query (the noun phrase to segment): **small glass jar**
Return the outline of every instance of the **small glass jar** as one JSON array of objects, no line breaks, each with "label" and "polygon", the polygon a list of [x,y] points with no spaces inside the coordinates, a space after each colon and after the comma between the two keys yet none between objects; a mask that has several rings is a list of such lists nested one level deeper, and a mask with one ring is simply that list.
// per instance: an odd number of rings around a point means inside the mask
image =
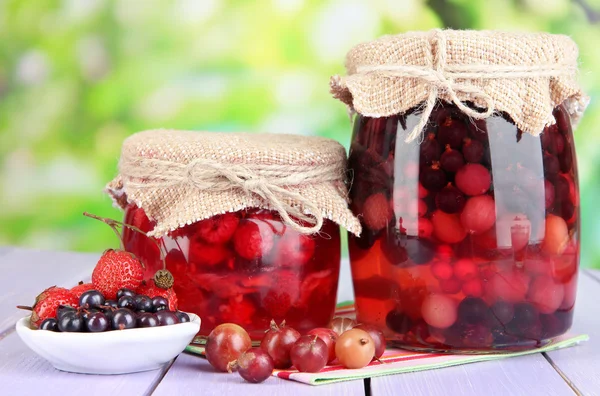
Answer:
[{"label": "small glass jar", "polygon": [[480,353],[538,347],[568,330],[572,323],[579,259],[579,192],[575,152],[569,115],[562,105],[553,110],[557,123],[544,129],[538,137],[520,131],[507,114],[495,115],[483,120],[472,120],[451,104],[443,103],[435,107],[424,130],[422,142],[405,143],[404,139],[418,121],[421,113],[414,109],[395,116],[374,118],[357,115],[349,157],[349,168],[353,170],[354,180],[350,192],[353,212],[362,220],[363,232],[359,238],[349,234],[349,245],[358,321],[376,325],[382,329],[391,343],[401,347],[418,350]]},{"label": "small glass jar", "polygon": [[124,228],[123,241],[126,249],[139,257],[146,267],[145,279],[152,279],[164,266],[173,276],[179,309],[199,315],[202,321],[199,336],[206,336],[221,323],[234,323],[243,327],[254,341],[260,341],[273,320],[278,324],[284,322],[301,332],[327,325],[332,319],[335,308],[341,253],[340,226],[357,235],[361,232],[360,223],[348,207],[346,176],[346,150],[339,142],[321,137],[280,134],[220,133],[171,130],[150,130],[134,134],[124,141],[117,176],[107,184],[106,191],[124,212],[124,223],[140,228],[141,233]]}]

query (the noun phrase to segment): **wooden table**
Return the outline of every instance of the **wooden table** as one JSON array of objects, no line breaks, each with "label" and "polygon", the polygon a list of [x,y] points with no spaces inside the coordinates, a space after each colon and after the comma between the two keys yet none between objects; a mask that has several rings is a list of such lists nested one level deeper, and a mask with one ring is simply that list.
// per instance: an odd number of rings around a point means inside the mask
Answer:
[{"label": "wooden table", "polygon": [[[182,354],[171,364],[161,370],[119,376],[95,376],[59,372],[25,346],[14,331],[14,324],[25,314],[14,307],[18,304],[31,304],[36,294],[50,285],[72,286],[79,280],[88,280],[98,257],[94,254],[38,251],[0,246],[0,395],[62,395],[192,395],[335,395],[528,395],[600,395],[600,271],[581,270],[573,331],[590,334],[591,340],[579,346],[553,352],[427,371],[352,381],[315,387],[273,377],[259,385],[246,384],[239,376],[214,373],[206,361],[194,356]],[[338,296],[340,300],[352,299],[352,293],[347,263],[344,263]]]}]

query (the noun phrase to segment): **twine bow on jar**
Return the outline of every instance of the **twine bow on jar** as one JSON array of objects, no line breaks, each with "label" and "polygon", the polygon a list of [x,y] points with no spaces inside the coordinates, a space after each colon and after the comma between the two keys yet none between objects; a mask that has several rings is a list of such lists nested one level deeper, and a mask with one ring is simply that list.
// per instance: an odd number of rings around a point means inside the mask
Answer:
[{"label": "twine bow on jar", "polygon": [[[198,158],[186,164],[158,159],[139,159],[122,167],[121,176],[129,176],[128,187],[133,188],[167,188],[178,185],[189,184],[200,190],[209,190],[215,192],[223,192],[238,188],[247,194],[255,194],[280,215],[284,223],[302,234],[311,234],[319,232],[323,225],[324,218],[318,206],[297,192],[290,190],[289,187],[310,183],[319,183],[341,179],[342,171],[339,164],[327,165],[282,165],[236,164],[226,164],[203,158]],[[310,214],[305,214],[301,209],[302,208]]]},{"label": "twine bow on jar", "polygon": [[[468,116],[475,119],[489,118],[496,110],[504,111],[507,104],[498,102],[506,88],[498,89],[498,82],[489,83],[494,80],[537,80],[545,78],[572,78],[577,72],[577,65],[572,61],[573,51],[567,49],[569,57],[565,59],[551,58],[534,63],[514,64],[514,58],[506,52],[506,48],[492,44],[493,33],[478,32],[480,41],[469,37],[469,33],[435,29],[422,36],[407,36],[405,46],[396,48],[388,47],[391,63],[377,63],[382,56],[372,56],[373,46],[366,45],[356,49],[349,59],[349,76],[333,76],[331,82],[332,94],[348,105],[352,114],[357,99],[363,108],[368,108],[367,114],[374,117],[389,116],[392,109],[399,108],[396,112],[409,110],[400,103],[409,103],[418,97],[423,97],[421,118],[404,140],[410,143],[421,136],[439,97],[448,100]],[[379,78],[405,79],[412,82],[402,86],[406,92],[389,93],[390,87]],[[553,106],[548,105],[548,115],[537,109],[532,123],[551,123],[555,121],[551,113]],[[385,44],[404,39],[391,37],[376,47],[384,48]],[[486,45],[496,50],[492,56],[482,52]],[[371,87],[368,80],[360,79],[373,76]],[[477,107],[470,107],[466,102],[473,102]],[[454,57],[448,62],[449,52]],[[516,101],[511,99],[510,105],[515,105]],[[464,61],[472,58],[476,61]],[[529,133],[540,133],[534,130]],[[426,92],[423,96],[423,86]],[[449,44],[452,39],[456,41]]]}]

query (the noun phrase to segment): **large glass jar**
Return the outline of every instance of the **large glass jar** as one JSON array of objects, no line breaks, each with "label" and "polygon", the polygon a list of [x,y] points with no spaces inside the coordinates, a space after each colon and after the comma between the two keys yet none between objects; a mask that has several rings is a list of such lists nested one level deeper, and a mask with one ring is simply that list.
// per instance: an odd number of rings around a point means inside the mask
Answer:
[{"label": "large glass jar", "polygon": [[495,115],[483,120],[469,119],[452,104],[438,104],[431,114],[421,142],[405,143],[404,139],[419,119],[421,113],[415,109],[396,116],[378,118],[357,115],[348,162],[355,178],[350,191],[353,211],[363,222],[363,233],[359,238],[349,235],[349,245],[358,321],[376,325],[382,329],[390,342],[401,347],[419,350],[485,353],[489,351],[524,349],[540,346],[569,329],[573,318],[579,256],[579,189],[572,131],[568,112],[561,105],[553,111],[557,123],[544,129],[538,137],[520,131],[506,114]]},{"label": "large glass jar", "polygon": [[[200,335],[207,336],[213,328],[222,323],[235,323],[245,328],[253,340],[260,340],[272,319],[279,323],[284,320],[290,326],[302,332],[318,327],[326,326],[334,314],[340,262],[340,234],[338,225],[326,219],[319,235],[304,235],[285,225],[276,212],[259,209],[250,209],[221,215],[180,228],[157,240],[166,255],[166,267],[174,275],[174,286],[180,310],[198,314],[202,320]],[[138,256],[146,266],[145,278],[150,279],[163,265],[157,245],[142,234],[126,229],[123,235],[125,248]],[[125,222],[148,232],[154,228],[154,223],[149,220],[143,209],[131,204],[126,208]]]}]

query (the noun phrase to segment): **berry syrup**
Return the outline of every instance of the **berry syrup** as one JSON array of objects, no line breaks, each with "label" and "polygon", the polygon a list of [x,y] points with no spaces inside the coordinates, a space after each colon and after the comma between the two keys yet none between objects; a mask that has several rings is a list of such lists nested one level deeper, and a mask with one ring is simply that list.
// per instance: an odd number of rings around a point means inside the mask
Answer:
[{"label": "berry syrup", "polygon": [[[235,323],[246,329],[253,340],[261,340],[272,319],[279,323],[284,320],[290,326],[303,333],[317,327],[325,327],[334,316],[340,261],[340,227],[326,219],[319,235],[302,235],[284,224],[276,213],[268,210],[250,209],[221,215],[180,228],[158,241],[166,253],[166,267],[174,276],[174,286],[180,310],[197,314],[203,319],[199,335],[206,336],[218,325],[224,323]],[[138,256],[146,266],[145,278],[149,279],[162,265],[158,247],[144,235],[125,229],[123,236],[125,248]],[[155,227],[142,210],[131,204],[126,210],[125,223],[133,225],[147,232]]]},{"label": "berry syrup", "polygon": [[349,168],[353,170],[353,184],[350,190],[352,210],[362,220],[363,232],[359,239],[349,234],[349,245],[358,321],[378,326],[393,345],[419,350],[481,353],[500,350],[517,350],[538,347],[568,330],[572,322],[579,258],[579,191],[572,131],[568,114],[562,106],[554,110],[557,123],[544,129],[539,138],[522,133],[508,116],[500,115],[483,120],[470,120],[451,104],[437,105],[430,118],[421,142],[405,143],[405,138],[421,116],[414,111],[401,115],[383,118],[356,117],[349,157]]}]

